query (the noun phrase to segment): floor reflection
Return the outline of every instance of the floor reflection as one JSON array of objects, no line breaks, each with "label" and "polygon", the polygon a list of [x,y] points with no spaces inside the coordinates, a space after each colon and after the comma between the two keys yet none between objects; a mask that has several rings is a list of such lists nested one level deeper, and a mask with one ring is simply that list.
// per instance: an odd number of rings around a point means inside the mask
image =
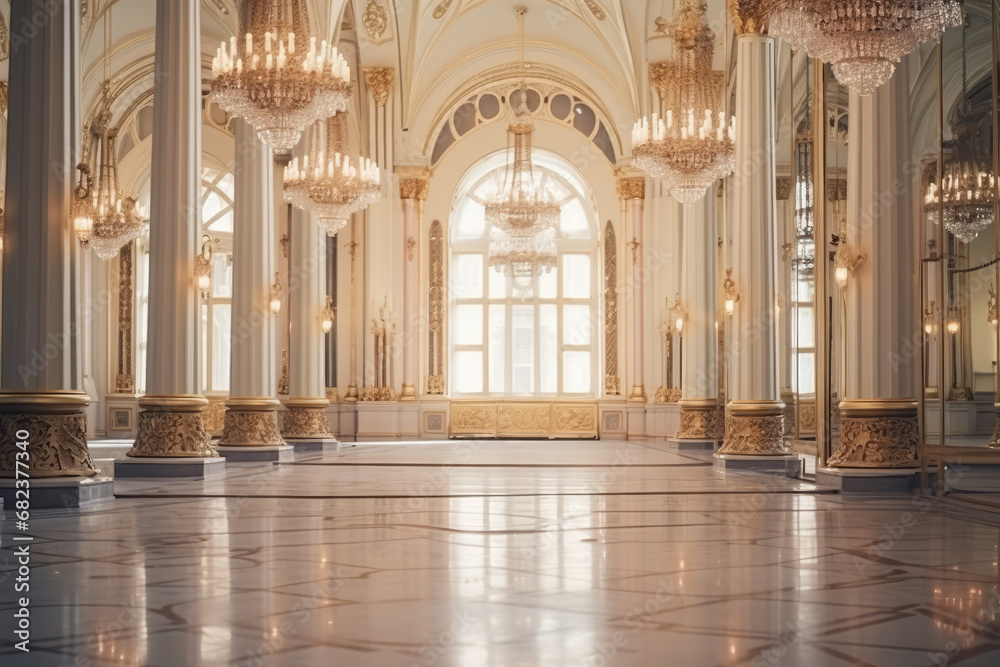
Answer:
[{"label": "floor reflection", "polygon": [[[117,483],[118,501],[97,509],[36,512],[32,521],[36,536],[32,582],[33,652],[26,656],[0,646],[3,665],[349,665],[361,667],[568,665],[996,665],[1000,658],[996,515],[902,495],[854,497],[836,495],[796,479],[716,472],[708,455],[673,452],[656,443],[491,442],[361,446],[295,465],[232,467],[221,480],[172,482],[127,480]],[[12,567],[7,559],[0,606],[4,636],[9,637]]]}]

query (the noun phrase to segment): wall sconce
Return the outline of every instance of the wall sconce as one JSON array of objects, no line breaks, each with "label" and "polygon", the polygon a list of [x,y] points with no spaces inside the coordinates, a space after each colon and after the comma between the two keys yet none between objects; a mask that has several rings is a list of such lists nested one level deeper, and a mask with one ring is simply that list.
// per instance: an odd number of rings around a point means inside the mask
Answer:
[{"label": "wall sconce", "polygon": [[726,277],[723,283],[724,299],[724,308],[727,316],[732,317],[735,311],[736,304],[740,299],[740,295],[735,282],[732,278],[732,268],[726,268]]},{"label": "wall sconce", "polygon": [[997,295],[994,283],[991,282],[989,289],[989,298],[987,306],[987,320],[992,326],[996,327],[998,322]]},{"label": "wall sconce", "polygon": [[277,271],[275,274],[275,281],[272,287],[269,302],[270,313],[276,317],[280,312],[281,308],[281,290],[280,275]]},{"label": "wall sconce", "polygon": [[88,248],[93,231],[94,222],[90,212],[89,201],[92,182],[89,165],[83,162],[76,166],[80,173],[79,182],[74,191],[74,196],[71,206],[71,214],[74,232],[82,248]]},{"label": "wall sconce", "polygon": [[862,263],[868,260],[868,254],[859,250],[847,242],[845,233],[839,236],[840,246],[834,255],[834,277],[837,284],[845,290],[850,274]]},{"label": "wall sconce", "polygon": [[335,317],[335,309],[332,304],[332,297],[327,294],[325,307],[321,313],[321,325],[323,333],[329,333],[333,328]]},{"label": "wall sconce", "polygon": [[669,315],[669,321],[675,335],[679,337],[683,334],[684,323],[688,318],[688,314],[681,302],[679,292],[675,296],[675,303],[671,307],[669,297],[666,302]]},{"label": "wall sconce", "polygon": [[961,311],[956,308],[949,308],[949,318],[946,325],[948,333],[954,336],[960,331],[960,321]]},{"label": "wall sconce", "polygon": [[935,301],[931,299],[929,307],[924,310],[924,330],[927,337],[933,340],[936,340],[938,330],[937,319],[936,317],[938,309]]},{"label": "wall sconce", "polygon": [[200,253],[196,257],[194,273],[202,297],[206,298],[210,295],[212,284],[212,264],[214,244],[219,242],[219,239],[213,239],[208,235],[203,235],[203,242]]}]

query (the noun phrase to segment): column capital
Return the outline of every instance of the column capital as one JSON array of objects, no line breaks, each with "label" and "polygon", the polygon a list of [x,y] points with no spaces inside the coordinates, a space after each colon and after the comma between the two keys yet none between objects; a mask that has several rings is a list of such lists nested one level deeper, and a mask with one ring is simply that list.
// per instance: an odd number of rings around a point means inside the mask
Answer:
[{"label": "column capital", "polygon": [[426,200],[429,189],[429,178],[416,176],[411,177],[403,177],[399,179],[400,191],[400,197],[403,199],[409,199]]},{"label": "column capital", "polygon": [[637,176],[620,173],[616,177],[616,189],[619,199],[624,200],[639,199],[641,200],[645,198],[645,188],[646,180],[645,176]]},{"label": "column capital", "polygon": [[727,0],[729,13],[736,33],[740,35],[748,34],[767,35],[768,31],[769,14],[777,4],[779,0]]},{"label": "column capital", "polygon": [[370,90],[377,106],[382,108],[386,105],[388,98],[394,87],[395,73],[393,67],[379,67],[374,66],[363,68],[363,74],[366,85]]}]

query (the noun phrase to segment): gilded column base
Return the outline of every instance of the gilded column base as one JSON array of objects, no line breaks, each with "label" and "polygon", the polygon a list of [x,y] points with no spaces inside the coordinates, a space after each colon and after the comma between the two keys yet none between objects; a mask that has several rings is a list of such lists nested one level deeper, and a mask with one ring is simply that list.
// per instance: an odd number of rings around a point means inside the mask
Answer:
[{"label": "gilded column base", "polygon": [[399,399],[401,401],[409,402],[416,401],[416,395],[414,385],[410,384],[403,384],[401,392]]},{"label": "gilded column base", "polygon": [[285,402],[287,410],[282,416],[281,427],[281,435],[287,439],[318,439],[334,437],[330,430],[328,416],[326,410],[328,403],[325,399],[295,399]]},{"label": "gilded column base", "polygon": [[717,454],[728,454],[770,456],[787,455],[790,451],[784,440],[784,404],[780,401],[732,401],[726,421],[725,437],[723,445]]},{"label": "gilded column base", "polygon": [[267,398],[238,398],[227,401],[222,435],[217,444],[221,446],[281,446],[286,444],[281,435],[278,424],[277,411],[281,404],[275,399]]},{"label": "gilded column base", "polygon": [[137,437],[127,457],[161,457],[214,458],[219,456],[213,446],[205,426],[202,412],[208,404],[206,397],[195,395],[179,396],[145,396],[139,400],[140,411],[137,420]]},{"label": "gilded column base", "polygon": [[676,439],[715,440],[723,439],[724,434],[724,411],[719,407],[716,399],[681,399],[680,424]]},{"label": "gilded column base", "polygon": [[25,441],[28,454],[27,467],[21,466],[20,472],[33,478],[83,476],[92,476],[98,473],[89,452],[86,436],[87,422],[84,410],[90,401],[86,393],[73,391],[45,391],[25,392],[14,391],[0,393],[0,477],[9,478],[17,476],[17,455],[22,451],[17,444]]},{"label": "gilded column base", "polygon": [[790,437],[794,435],[795,427],[795,393],[789,388],[783,388],[780,393],[781,399],[784,404],[784,435]]},{"label": "gilded column base", "polygon": [[918,403],[910,399],[846,399],[840,402],[840,445],[827,462],[827,466],[854,468],[888,468],[911,467],[918,465],[919,434],[917,417]]},{"label": "gilded column base", "polygon": [[628,401],[633,402],[639,402],[646,403],[646,393],[643,385],[634,385],[629,396]]},{"label": "gilded column base", "polygon": [[357,386],[353,384],[348,386],[347,393],[344,400],[348,402],[357,402],[359,397],[359,392]]}]

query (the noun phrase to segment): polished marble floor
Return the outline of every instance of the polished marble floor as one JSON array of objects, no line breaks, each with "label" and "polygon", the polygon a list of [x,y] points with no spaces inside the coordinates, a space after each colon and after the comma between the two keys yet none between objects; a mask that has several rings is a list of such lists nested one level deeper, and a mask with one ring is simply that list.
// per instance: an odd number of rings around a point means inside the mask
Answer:
[{"label": "polished marble floor", "polygon": [[[997,567],[1000,516],[947,501],[900,495],[865,497],[837,495],[807,482],[760,474],[719,472],[708,454],[670,451],[664,443],[595,442],[465,442],[366,444],[291,464],[231,466],[221,478],[195,481],[125,480],[116,483],[117,500],[97,508],[35,511],[31,582],[32,652],[26,656],[10,647],[15,559],[7,548],[0,555],[0,665],[155,665],[341,665],[353,667],[566,667],[913,665],[1000,665],[1000,572]],[[13,521],[9,514],[0,529],[8,546]]]}]

